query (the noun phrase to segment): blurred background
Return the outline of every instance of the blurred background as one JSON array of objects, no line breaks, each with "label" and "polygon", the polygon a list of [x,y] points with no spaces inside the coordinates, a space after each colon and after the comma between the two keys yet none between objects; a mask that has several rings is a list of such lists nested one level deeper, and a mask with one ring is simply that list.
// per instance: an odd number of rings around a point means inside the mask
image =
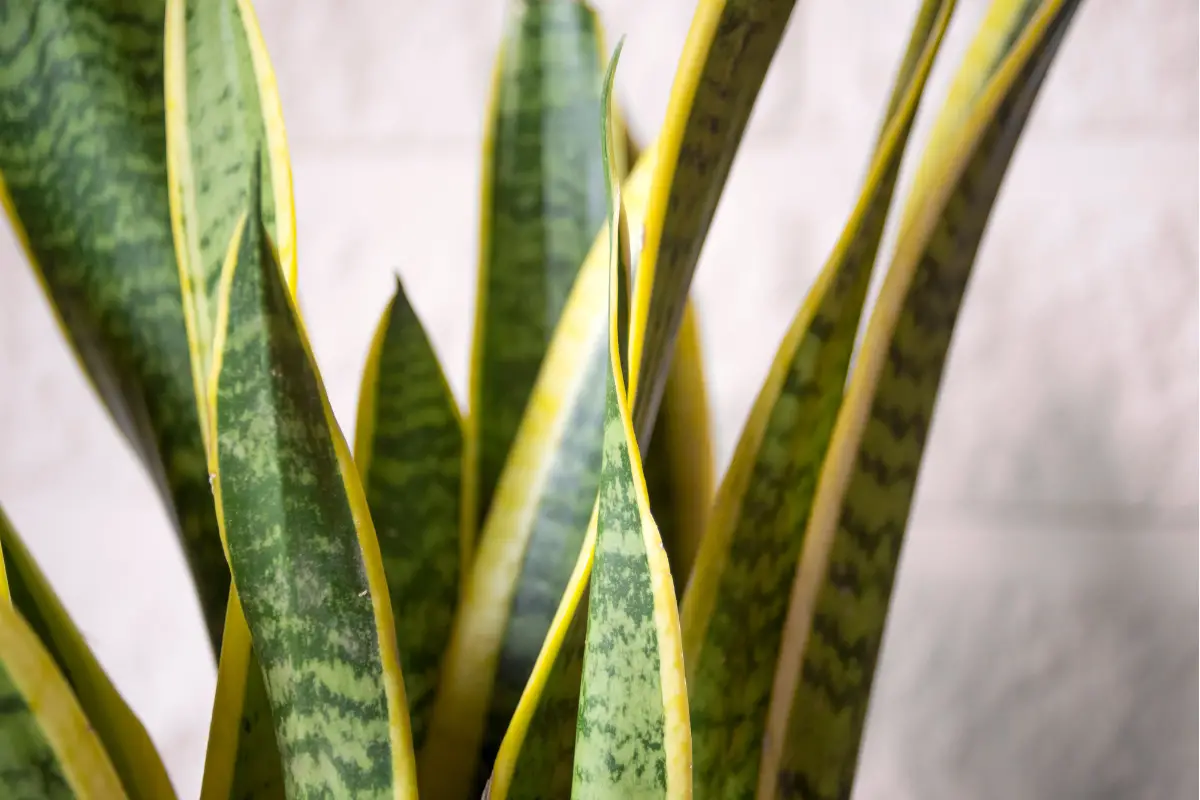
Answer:
[{"label": "blurred background", "polygon": [[[1000,196],[956,332],[917,495],[863,751],[856,799],[1168,799],[1197,796],[1198,534],[1197,4],[1189,0],[1086,0],[1048,79]],[[463,402],[476,264],[479,168],[485,109],[503,2],[370,0],[255,0],[278,78],[292,151],[299,232],[301,302],[336,414],[349,436],[368,339],[399,271]],[[152,486],[75,366],[6,224],[0,231],[0,498],[103,662],[161,746],[182,797],[198,793],[215,675],[184,565]],[[918,0],[800,0],[762,93],[702,257],[695,286],[701,316],[719,471],[723,469],[779,340],[851,208]],[[647,142],[659,127],[693,8],[689,0],[597,0],[612,43],[628,35],[616,84],[633,132]],[[986,6],[985,0],[959,0],[957,15],[930,87],[916,144]]]}]

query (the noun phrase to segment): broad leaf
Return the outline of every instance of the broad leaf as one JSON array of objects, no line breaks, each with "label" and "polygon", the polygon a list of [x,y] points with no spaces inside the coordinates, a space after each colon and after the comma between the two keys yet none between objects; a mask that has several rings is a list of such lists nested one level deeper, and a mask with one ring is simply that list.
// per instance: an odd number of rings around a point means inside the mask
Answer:
[{"label": "broad leaf", "polygon": [[196,395],[170,221],[164,134],[163,56],[164,0],[40,0],[7,4],[0,18],[0,163],[4,205],[67,338],[96,391],[152,477],[173,519],[197,589],[214,651],[219,645],[230,583],[212,502]]},{"label": "broad leaf", "polygon": [[210,396],[215,422],[216,475],[214,488],[233,575],[270,702],[288,796],[403,796],[415,793],[416,778],[391,605],[377,541],[356,470],[333,416],[315,363],[260,215],[256,171],[246,221],[235,233],[236,254],[223,274]]},{"label": "broad leaf", "polygon": [[414,747],[420,748],[461,588],[461,572],[475,530],[463,501],[463,435],[458,409],[430,342],[398,279],[395,293],[384,312],[372,344],[360,394],[355,454],[377,536],[396,620],[396,633],[410,713]]},{"label": "broad leaf", "polygon": [[127,795],[133,800],[158,800],[175,797],[166,771],[144,727],[118,693],[26,547],[0,509],[0,557],[12,605],[32,630],[66,682],[117,773]]},{"label": "broad leaf", "polygon": [[[850,795],[865,716],[913,494],[944,364],[973,262],[1010,159],[1042,83],[1079,4],[1077,0],[1043,0],[980,91],[951,97],[970,106],[953,113],[963,121],[954,135],[935,140],[934,146],[951,148],[937,157],[944,168],[916,186],[910,201],[919,205],[909,214],[864,339],[817,488],[786,623],[787,637],[775,686],[759,783],[759,797],[793,798],[842,797]],[[1024,7],[1001,0],[985,21],[977,41],[990,51],[998,29],[1011,30],[1013,20],[1028,16]]]},{"label": "broad leaf", "polygon": [[787,333],[753,407],[720,490],[712,520],[683,603],[684,640],[693,723],[695,792],[699,798],[751,797],[755,791],[772,690],[785,632],[785,617],[816,484],[841,401],[856,334],[906,144],[930,70],[951,17],[952,0],[927,0],[918,16],[907,51],[919,57],[906,60],[898,74],[883,134],[852,216]]}]

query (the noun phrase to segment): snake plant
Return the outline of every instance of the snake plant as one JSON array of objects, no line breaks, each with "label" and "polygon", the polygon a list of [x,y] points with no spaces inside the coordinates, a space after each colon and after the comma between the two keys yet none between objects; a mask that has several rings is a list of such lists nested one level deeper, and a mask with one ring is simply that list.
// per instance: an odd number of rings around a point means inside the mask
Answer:
[{"label": "snake plant", "polygon": [[[332,412],[296,298],[298,257],[291,171],[275,78],[250,0],[13,0],[0,15],[0,173],[6,210],[84,371],[159,488],[190,566],[218,663],[202,798],[713,798],[848,798],[900,552],[947,351],[986,224],[1020,135],[1080,0],[993,0],[944,100],[905,199],[892,203],[912,127],[955,2],[923,0],[896,72],[862,185],[837,242],[783,338],[719,486],[715,483],[692,277],[756,98],[794,7],[788,0],[699,0],[657,137],[639,148],[611,100],[620,44],[610,54],[596,13],[579,0],[512,0],[498,51],[486,138],[469,403],[460,411],[417,313],[397,280],[366,358],[352,449]],[[11,525],[0,517],[0,796],[165,799],[175,796],[160,758]],[[866,304],[892,206],[899,221],[876,301]]]}]

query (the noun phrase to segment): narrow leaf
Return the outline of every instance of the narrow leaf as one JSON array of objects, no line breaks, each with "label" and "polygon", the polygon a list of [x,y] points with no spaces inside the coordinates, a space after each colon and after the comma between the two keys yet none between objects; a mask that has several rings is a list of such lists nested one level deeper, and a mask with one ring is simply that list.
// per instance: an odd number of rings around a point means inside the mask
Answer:
[{"label": "narrow leaf", "polygon": [[683,606],[686,661],[693,719],[696,795],[709,798],[754,797],[775,675],[785,633],[784,622],[817,480],[838,412],[858,326],[903,155],[929,72],[951,17],[953,0],[928,0],[918,16],[909,50],[921,54],[913,70],[900,70],[893,96],[900,98],[876,152],[854,210],[835,247],[787,333],[747,421],[721,489]]},{"label": "narrow leaf", "polygon": [[[270,191],[263,194],[260,212],[280,251],[280,258],[293,290],[295,282],[295,233],[290,167],[273,74],[249,0],[167,0],[165,36],[166,125],[171,218],[198,397],[204,399],[205,380],[211,367],[220,277],[228,243],[247,199],[248,171],[257,167]],[[268,159],[259,159],[259,142],[269,141]]]},{"label": "narrow leaf", "polygon": [[660,152],[647,211],[635,293],[631,347],[634,369],[629,389],[638,441],[645,447],[649,444],[698,258],[763,79],[784,33],[795,0],[699,0],[680,60],[660,137]]},{"label": "narrow leaf", "polygon": [[214,485],[232,570],[270,701],[288,797],[318,795],[373,797],[413,795],[416,785],[410,733],[389,596],[378,545],[357,473],[331,412],[325,392],[261,217],[255,172],[248,221],[236,231],[237,257],[223,276],[210,398],[216,423],[217,476]]},{"label": "narrow leaf", "polygon": [[461,571],[475,526],[462,502],[463,438],[459,412],[429,340],[398,279],[396,290],[381,319],[369,355],[360,396],[355,455],[378,538],[396,622],[395,632],[403,669],[415,749],[422,745],[461,586]]},{"label": "narrow leaf", "polygon": [[114,767],[65,679],[31,627],[11,605],[0,602],[0,710],[0,797],[66,800],[77,797],[121,799],[127,797]]},{"label": "narrow leaf", "polygon": [[212,502],[195,390],[170,221],[164,136],[163,53],[164,7],[162,0],[102,1],[40,0],[6,5],[0,27],[0,197],[71,347],[106,407],[152,477],[172,517],[197,589],[214,651],[220,643],[229,579]]},{"label": "narrow leaf", "polygon": [[[893,261],[862,345],[817,489],[786,624],[787,636],[776,682],[759,785],[759,797],[802,798],[846,797],[851,793],[864,719],[916,480],[944,363],[975,255],[1007,167],[1041,85],[1078,6],[1078,0],[1045,0],[972,105],[959,129],[938,179],[914,190],[914,201],[921,204],[899,236]],[[980,39],[991,37],[986,23]]]},{"label": "narrow leaf", "polygon": [[144,727],[116,690],[31,555],[0,509],[0,561],[6,574],[12,604],[33,631],[74,694],[81,710],[110,759],[128,796],[133,800],[158,800],[175,797],[165,769]]},{"label": "narrow leaf", "polygon": [[488,140],[485,146],[482,227],[472,363],[469,443],[477,466],[477,524],[481,526],[492,503],[499,478],[554,331],[584,259],[605,220],[604,179],[600,163],[599,81],[603,67],[603,37],[599,20],[588,4],[579,0],[510,0],[495,73]]},{"label": "narrow leaf", "polygon": [[[595,503],[601,463],[604,386],[608,364],[608,233],[606,228],[598,236],[581,269],[556,331],[504,471],[464,587],[463,603],[452,632],[427,739],[420,755],[422,795],[453,800],[477,796],[491,773],[493,761],[531,674],[578,559]],[[630,221],[642,218],[656,149],[651,146],[622,188]]]}]

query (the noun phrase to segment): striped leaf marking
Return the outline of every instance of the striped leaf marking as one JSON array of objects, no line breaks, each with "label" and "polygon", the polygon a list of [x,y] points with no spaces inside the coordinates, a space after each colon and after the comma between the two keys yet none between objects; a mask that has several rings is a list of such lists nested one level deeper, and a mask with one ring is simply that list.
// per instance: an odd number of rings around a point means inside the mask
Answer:
[{"label": "striped leaf marking", "polygon": [[[463,602],[453,628],[420,765],[423,796],[454,800],[477,796],[488,777],[498,748],[533,670],[575,566],[594,507],[599,480],[604,409],[602,389],[608,367],[607,316],[608,238],[602,231],[585,261],[557,328],[501,479],[464,586]],[[642,216],[656,151],[652,145],[628,177],[624,189],[628,219],[635,220]]]},{"label": "striped leaf marking", "polygon": [[130,800],[159,800],[175,796],[163,765],[144,727],[118,693],[24,544],[0,509],[0,558],[13,606],[28,624],[64,678],[112,763]]},{"label": "striped leaf marking", "polygon": [[[261,213],[274,242],[278,243],[289,285],[295,286],[295,237],[291,177],[279,103],[271,68],[249,0],[166,0],[165,59],[167,158],[171,218],[198,400],[204,401],[205,381],[211,367],[218,286],[229,241],[246,201],[248,171],[258,164],[263,182],[274,190],[263,194]],[[259,142],[268,141],[268,159],[259,159]],[[208,414],[201,402],[202,418]]]},{"label": "striped leaf marking", "polygon": [[275,737],[275,728],[261,668],[254,654],[250,632],[236,591],[231,591],[220,657],[200,798],[204,800],[277,800],[286,796],[282,763]]},{"label": "striped leaf marking", "polygon": [[472,459],[477,462],[478,524],[482,526],[552,336],[581,266],[605,219],[604,180],[600,165],[599,96],[603,46],[600,22],[586,3],[575,0],[509,1],[504,34],[496,64],[488,137],[485,144],[481,242],[470,391]]},{"label": "striped leaf marking", "polygon": [[188,342],[171,237],[163,124],[163,0],[82,3],[75,0],[28,0],[6,4],[0,21],[0,196],[65,335],[94,387],[151,476],[173,520],[193,577],[214,651],[219,646],[229,583],[210,491],[193,377],[188,365]]},{"label": "striped leaf marking", "polygon": [[787,333],[745,427],[717,499],[712,526],[703,543],[697,566],[683,603],[683,624],[694,742],[694,774],[697,797],[754,798],[774,678],[785,633],[784,622],[817,480],[841,401],[855,337],[906,144],[930,69],[949,23],[954,3],[947,0],[929,0],[917,19],[910,48],[921,53],[911,70],[899,72],[894,94],[902,99],[888,123],[855,208],[833,251]]},{"label": "striped leaf marking", "polygon": [[788,637],[775,690],[767,740],[783,746],[766,750],[760,776],[759,797],[798,798],[844,798],[850,795],[869,695],[912,496],[944,362],[973,261],[1008,164],[1041,85],[1078,5],[1077,0],[1046,0],[967,117],[944,174],[927,195],[916,195],[925,206],[901,235],[853,375],[818,489],[788,616]]},{"label": "striped leaf marking", "polygon": [[629,395],[634,398],[633,415],[639,441],[648,447],[695,268],[725,182],[768,67],[781,40],[795,0],[699,0],[680,60],[660,137],[660,153],[645,219],[645,233],[639,260],[631,350],[640,366],[632,375]]},{"label": "striped leaf marking", "polygon": [[0,603],[0,796],[17,799],[65,800],[77,798],[127,798],[117,773],[67,682],[29,624],[10,603]]},{"label": "striped leaf marking", "polygon": [[380,321],[369,355],[360,395],[355,454],[377,534],[393,608],[415,748],[422,744],[461,587],[461,571],[473,525],[462,502],[463,438],[459,412],[428,337],[397,278],[396,290]]},{"label": "striped leaf marking", "polygon": [[357,473],[331,413],[321,380],[259,214],[258,173],[254,170],[249,221],[236,230],[237,256],[223,274],[210,398],[216,422],[217,475],[214,486],[233,573],[271,706],[288,796],[404,797],[415,794],[415,771],[389,597],[378,546]]},{"label": "striped leaf marking", "polygon": [[[686,798],[691,796],[691,751],[682,648],[675,595],[667,557],[651,514],[627,396],[621,340],[627,335],[620,312],[624,301],[620,187],[609,161],[612,133],[606,130],[604,158],[610,195],[610,365],[607,383],[604,449],[599,493],[594,564],[590,587],[572,783],[572,798]],[[607,71],[603,100],[605,117],[621,48],[619,43]]]}]

